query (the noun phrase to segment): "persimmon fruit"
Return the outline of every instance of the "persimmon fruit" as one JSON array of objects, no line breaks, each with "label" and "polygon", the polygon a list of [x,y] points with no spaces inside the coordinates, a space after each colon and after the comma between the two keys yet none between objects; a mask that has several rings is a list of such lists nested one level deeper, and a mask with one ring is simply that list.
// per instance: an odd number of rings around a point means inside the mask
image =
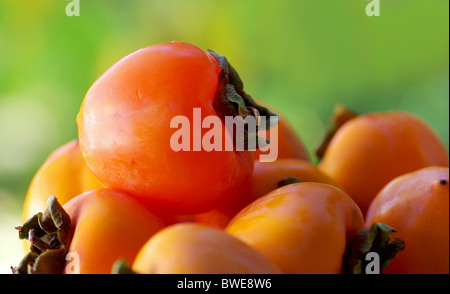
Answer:
[{"label": "persimmon fruit", "polygon": [[422,168],[430,166],[448,166],[449,158],[445,147],[431,128],[420,118],[410,113],[402,111],[390,111],[365,114],[351,118],[340,127],[330,142],[319,165],[321,170],[328,175],[345,191],[352,197],[365,215],[368,207],[378,192],[389,182],[397,176]]},{"label": "persimmon fruit", "polygon": [[369,208],[366,220],[367,225],[377,222],[381,222],[393,227],[398,231],[393,234],[406,242],[405,250],[397,256],[386,269],[385,273],[406,274],[449,274],[449,167],[428,167],[399,176],[386,185],[375,198]]},{"label": "persimmon fruit", "polygon": [[222,231],[198,224],[176,224],[162,230],[147,241],[140,250],[133,264],[132,268],[135,272],[143,274],[279,274],[280,271],[276,265],[241,241],[233,237]]},{"label": "persimmon fruit", "polygon": [[[258,105],[243,89],[242,80],[226,58],[211,51],[206,52],[191,44],[176,41],[149,46],[139,50],[123,58],[106,71],[91,87],[86,94],[77,118],[80,144],[82,152],[89,167],[104,186],[126,191],[151,206],[155,205],[169,209],[181,214],[201,213],[233,201],[241,195],[252,173],[254,159],[252,153],[247,150],[230,152],[201,150],[188,152],[171,150],[170,141],[174,131],[169,125],[173,117],[182,116],[193,122],[193,108],[200,108],[202,117],[213,116],[222,118],[229,116],[277,116],[266,108]],[[229,134],[222,123],[222,134]]]},{"label": "persimmon fruit", "polygon": [[294,274],[309,273],[313,274],[326,273],[340,273],[343,268],[343,259],[346,249],[347,243],[355,233],[364,227],[364,221],[361,211],[353,200],[341,190],[331,185],[311,182],[312,183],[297,183],[284,186],[275,190],[253,202],[237,214],[226,227],[225,231],[240,239],[272,261],[286,274]]},{"label": "persimmon fruit", "polygon": [[[156,208],[151,210],[144,206],[132,196],[124,192],[107,188],[84,192],[61,206],[53,195],[49,199],[49,208],[43,213],[38,213],[18,228],[20,238],[30,240],[31,246],[30,252],[14,271],[20,273],[69,273],[94,274],[108,274],[116,260],[123,259],[130,263],[134,261],[136,255],[141,247],[152,235],[172,222],[171,217]],[[66,270],[66,257],[69,252],[78,257],[75,266],[79,271]]]}]

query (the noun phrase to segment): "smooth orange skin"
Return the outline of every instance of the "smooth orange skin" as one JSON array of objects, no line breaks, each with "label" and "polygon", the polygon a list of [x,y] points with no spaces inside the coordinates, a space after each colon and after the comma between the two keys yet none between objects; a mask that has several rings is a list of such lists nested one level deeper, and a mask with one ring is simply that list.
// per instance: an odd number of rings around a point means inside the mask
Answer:
[{"label": "smooth orange skin", "polygon": [[320,164],[320,169],[327,174],[344,190],[355,200],[365,215],[370,204],[378,192],[390,181],[396,177],[415,170],[429,166],[448,166],[449,160],[446,149],[432,129],[421,119],[409,113],[397,111],[382,113],[376,113],[361,115],[346,122],[338,131],[330,143]]},{"label": "smooth orange skin", "polygon": [[[284,116],[277,113],[281,116],[278,125],[278,155],[277,160],[284,159],[293,159],[310,160],[308,152],[304,144],[297,133]],[[255,161],[258,161],[261,155],[269,152],[263,152],[259,150],[254,151]],[[258,134],[261,137],[270,140],[270,133],[267,131],[266,133],[262,131],[258,132]]]},{"label": "smooth orange skin", "polygon": [[[396,178],[383,188],[373,201],[368,211],[367,218],[367,225],[377,222],[385,223],[398,231],[392,235],[398,237],[405,241],[406,247],[389,265],[383,272],[389,274],[449,274],[449,167],[428,167]],[[441,184],[440,180],[445,180],[446,184]]]},{"label": "smooth orange skin", "polygon": [[359,230],[365,226],[361,211],[350,197],[338,188],[330,185],[319,183],[298,183],[282,187],[258,199],[245,208],[235,216],[224,231],[240,239],[261,253],[267,258],[277,264],[284,274],[336,274],[342,272],[342,261],[347,241]]},{"label": "smooth orange skin", "polygon": [[71,218],[71,227],[73,235],[69,251],[78,253],[80,260],[80,274],[110,274],[114,263],[121,258],[132,264],[140,248],[151,236],[166,226],[168,222],[165,216],[156,210],[149,210],[145,208],[131,195],[116,190],[104,188],[86,192],[74,198],[63,206]]},{"label": "smooth orange skin", "polygon": [[29,187],[25,201],[22,216],[23,222],[37,213],[43,211],[47,208],[46,200],[49,196],[54,195],[58,198],[59,203],[62,205],[74,197],[84,192],[103,187],[88,168],[80,151],[78,141],[74,140],[60,147],[51,154],[37,172],[34,177]]},{"label": "smooth orange skin", "polygon": [[[202,119],[210,115],[218,115],[213,106],[218,86],[218,78],[221,70],[213,56],[192,45],[180,41],[158,44],[141,49],[120,60],[104,73],[92,86],[86,95],[77,118],[81,150],[89,167],[105,186],[122,190],[134,195],[150,206],[160,206],[181,214],[201,213],[216,208],[240,196],[251,175],[253,167],[253,155],[248,151],[199,151],[192,151],[193,140],[191,131],[191,151],[172,151],[169,138],[178,130],[169,126],[173,117],[181,115],[187,117],[193,127],[193,108],[201,108]],[[223,124],[222,133],[228,134]],[[209,129],[203,129],[202,134],[206,133]]]},{"label": "smooth orange skin", "polygon": [[278,182],[289,176],[298,178],[301,182],[315,182],[328,184],[336,186],[335,182],[321,171],[314,165],[308,161],[296,159],[280,159],[274,162],[255,162],[254,171],[251,179],[249,192],[244,195],[231,204],[223,208],[200,214],[195,216],[195,221],[209,225],[216,228],[223,229],[238,212],[246,206],[255,200],[278,188]]},{"label": "smooth orange skin", "polygon": [[222,231],[198,224],[177,224],[169,227],[161,231],[152,237],[140,250],[132,267],[132,269],[138,273],[145,274],[279,274],[280,270],[270,261],[244,243]]}]

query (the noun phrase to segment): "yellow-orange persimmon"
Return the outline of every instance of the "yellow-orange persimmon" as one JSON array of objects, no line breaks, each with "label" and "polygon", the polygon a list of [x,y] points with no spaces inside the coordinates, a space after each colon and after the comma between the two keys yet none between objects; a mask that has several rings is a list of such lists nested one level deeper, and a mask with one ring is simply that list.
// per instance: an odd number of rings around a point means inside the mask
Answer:
[{"label": "yellow-orange persimmon", "polygon": [[283,273],[289,274],[312,273],[341,273],[343,266],[343,257],[345,253],[347,242],[357,231],[364,227],[364,221],[361,211],[350,197],[338,188],[327,184],[317,183],[296,183],[279,188],[253,202],[234,217],[225,231],[240,239],[261,253],[270,260],[277,264]]},{"label": "yellow-orange persimmon", "polygon": [[397,232],[393,234],[406,242],[406,248],[389,264],[384,273],[409,274],[449,274],[449,167],[429,167],[397,177],[393,180],[380,191],[369,208],[366,221],[368,225],[377,222],[384,223],[395,228]]},{"label": "yellow-orange persimmon", "polygon": [[79,256],[80,273],[93,274],[110,274],[114,262],[121,258],[132,264],[136,255],[141,247],[150,237],[169,223],[166,217],[159,211],[146,208],[133,197],[126,193],[111,189],[99,189],[86,192],[74,198],[63,206],[71,219],[71,228],[73,235],[70,243],[69,252],[76,252]]},{"label": "yellow-orange persimmon", "polygon": [[276,265],[241,241],[233,237],[222,231],[198,224],[176,224],[162,230],[151,238],[140,250],[132,267],[137,273],[150,274],[278,274],[280,272]]},{"label": "yellow-orange persimmon", "polygon": [[393,111],[361,115],[353,118],[344,123],[331,140],[320,164],[320,169],[327,174],[356,201],[364,214],[375,196],[387,183],[396,177],[409,172],[432,165],[448,166],[449,160],[447,152],[441,141],[429,126],[420,118],[412,114],[401,111]]}]

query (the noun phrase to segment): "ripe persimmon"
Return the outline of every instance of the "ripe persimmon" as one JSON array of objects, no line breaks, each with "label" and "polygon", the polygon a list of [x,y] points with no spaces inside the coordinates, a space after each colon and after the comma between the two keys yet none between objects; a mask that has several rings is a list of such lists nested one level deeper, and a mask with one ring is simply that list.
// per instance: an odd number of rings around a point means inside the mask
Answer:
[{"label": "ripe persimmon", "polygon": [[149,239],[140,250],[132,266],[133,271],[143,274],[279,274],[280,272],[276,265],[241,241],[233,237],[222,231],[198,224],[177,224],[168,227],[162,230]]},{"label": "ripe persimmon", "polygon": [[[109,274],[116,259],[125,259],[129,264],[133,262],[137,253],[142,246],[152,235],[172,222],[169,217],[157,209],[152,210],[145,207],[132,196],[126,193],[112,189],[104,188],[86,192],[73,198],[62,207],[53,195],[49,199],[49,208],[43,213],[39,213],[25,222],[23,226],[17,227],[20,238],[30,240],[31,246],[31,251],[13,271],[19,273],[67,273],[78,272],[84,274]],[[77,258],[66,261],[68,254]]]},{"label": "ripe persimmon", "polygon": [[231,220],[225,231],[243,241],[272,261],[286,274],[309,273],[341,273],[343,266],[343,259],[346,249],[347,243],[355,233],[364,227],[364,221],[361,211],[353,200],[341,190],[333,186],[326,184],[309,182],[311,183],[297,183],[283,186],[256,200],[241,211]]},{"label": "ripe persimmon", "polygon": [[[224,56],[211,52],[206,52],[191,44],[180,42],[170,42],[153,45],[139,50],[123,58],[106,71],[91,87],[85,97],[77,118],[81,150],[89,167],[100,181],[107,187],[116,188],[130,193],[148,205],[164,207],[180,214],[200,213],[217,208],[239,197],[251,176],[254,161],[252,153],[248,150],[220,151],[207,151],[200,147],[198,151],[176,151],[171,148],[171,138],[175,131],[171,126],[172,118],[182,117],[193,124],[194,108],[200,109],[202,117],[212,116],[222,119],[226,117],[277,116],[266,108],[258,105],[243,89],[243,84],[237,73]],[[219,127],[223,134],[230,134],[223,122]],[[192,126],[201,138],[202,126]]]},{"label": "ripe persimmon", "polygon": [[343,124],[330,141],[320,165],[320,169],[327,174],[345,191],[352,197],[359,206],[364,215],[375,196],[386,184],[396,177],[409,172],[432,165],[448,166],[449,162],[448,154],[444,146],[438,137],[428,125],[421,119],[413,114],[402,111],[390,111],[392,112],[369,113],[352,118]]},{"label": "ripe persimmon", "polygon": [[249,191],[234,202],[225,207],[201,214],[195,215],[195,221],[209,225],[218,228],[223,229],[229,222],[239,211],[252,202],[257,199],[278,188],[280,182],[287,178],[292,177],[296,178],[301,182],[315,182],[333,185],[337,186],[332,179],[326,175],[310,162],[305,160],[293,159],[280,159],[274,162],[255,162],[254,170],[249,185]]},{"label": "ripe persimmon", "polygon": [[428,167],[399,176],[386,185],[377,195],[370,206],[367,215],[366,223],[370,225],[376,222],[381,222],[393,227],[398,231],[393,234],[406,242],[405,250],[397,256],[386,269],[384,273],[411,274],[449,274],[449,167]]}]

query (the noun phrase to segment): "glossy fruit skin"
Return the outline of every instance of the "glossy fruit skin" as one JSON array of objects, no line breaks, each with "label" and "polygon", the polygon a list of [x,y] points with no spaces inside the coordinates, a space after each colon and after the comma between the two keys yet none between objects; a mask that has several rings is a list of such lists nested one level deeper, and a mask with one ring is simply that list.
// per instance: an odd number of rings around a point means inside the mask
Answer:
[{"label": "glossy fruit skin", "polygon": [[80,151],[78,141],[74,140],[60,147],[51,154],[37,172],[34,177],[29,187],[23,209],[22,217],[24,222],[39,211],[44,211],[47,206],[46,200],[49,196],[54,195],[58,198],[59,203],[62,205],[74,197],[84,192],[103,187],[88,168]]},{"label": "glossy fruit skin", "polygon": [[330,185],[319,183],[298,183],[282,187],[258,199],[245,208],[235,216],[227,227],[225,231],[240,239],[278,265],[282,272],[286,274],[295,274],[306,273],[310,274],[329,273],[340,273],[342,269],[342,262],[348,240],[359,230],[365,226],[361,211],[350,197],[338,188]]},{"label": "glossy fruit skin", "polygon": [[165,216],[156,210],[149,210],[145,208],[131,195],[112,189],[99,189],[86,192],[74,198],[63,206],[71,218],[71,228],[73,235],[69,252],[75,252],[80,256],[80,274],[110,274],[113,264],[119,259],[124,258],[129,264],[133,262],[140,248],[151,236],[166,226],[168,222]]},{"label": "glossy fruit skin", "polygon": [[195,216],[195,221],[209,225],[216,228],[223,229],[238,212],[246,206],[255,200],[278,188],[278,182],[288,177],[295,177],[303,182],[315,182],[328,184],[336,186],[333,180],[322,172],[314,165],[308,161],[296,159],[280,159],[274,162],[255,162],[254,171],[250,183],[248,192],[234,202],[225,207],[201,214]]},{"label": "glossy fruit skin", "polygon": [[177,224],[169,227],[161,231],[152,237],[141,249],[132,267],[137,273],[148,274],[279,274],[280,272],[276,265],[275,265],[244,243],[222,231],[214,229],[198,224]]},{"label": "glossy fruit skin", "polygon": [[397,177],[384,187],[376,197],[369,208],[366,221],[368,225],[378,221],[393,227],[398,231],[393,235],[405,240],[406,247],[389,265],[383,273],[400,274],[449,274],[449,167],[429,167]]},{"label": "glossy fruit skin", "polygon": [[[213,56],[194,46],[183,42],[172,42],[154,45],[138,50],[119,61],[104,73],[90,88],[83,102],[77,119],[81,149],[89,167],[105,186],[122,190],[132,194],[151,206],[155,205],[169,209],[181,214],[200,213],[217,207],[238,197],[250,178],[253,166],[253,155],[248,151],[192,151],[192,137],[191,140],[191,151],[182,151],[176,152],[171,149],[170,140],[176,129],[170,127],[171,118],[181,115],[188,118],[192,129],[193,119],[193,108],[201,108],[202,118],[211,115],[218,116],[213,104],[218,86],[219,74],[221,70]],[[226,133],[224,124],[221,132]]]},{"label": "glossy fruit skin", "polygon": [[355,200],[365,214],[371,202],[378,192],[390,181],[400,175],[422,168],[435,165],[442,166],[448,166],[449,160],[446,149],[432,129],[421,119],[409,113],[400,111],[384,112],[361,115],[346,122],[338,131],[330,143],[320,164],[320,168],[327,174],[344,190]]}]

